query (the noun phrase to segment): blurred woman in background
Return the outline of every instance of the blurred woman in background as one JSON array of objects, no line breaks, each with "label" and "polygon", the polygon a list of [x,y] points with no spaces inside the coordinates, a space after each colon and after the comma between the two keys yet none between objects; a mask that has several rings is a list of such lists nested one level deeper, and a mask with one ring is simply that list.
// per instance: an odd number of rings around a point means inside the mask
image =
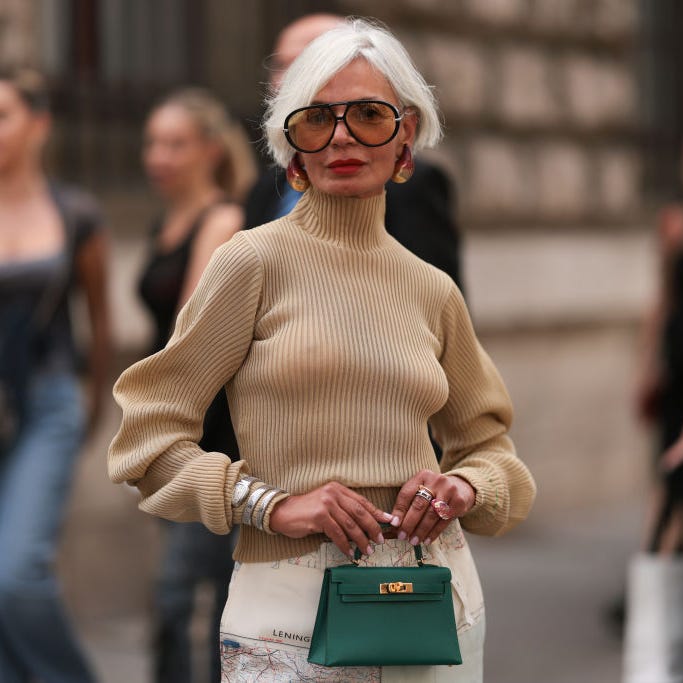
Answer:
[{"label": "blurred woman in background", "polygon": [[679,201],[662,206],[657,217],[657,233],[659,264],[657,293],[647,312],[641,335],[641,354],[636,398],[638,415],[643,421],[653,423],[656,439],[656,454],[660,464],[657,470],[658,477],[651,501],[651,520],[645,547],[648,552],[683,552],[683,469],[680,465],[683,448],[681,433],[683,429],[683,203]]},{"label": "blurred woman in background", "polygon": [[[54,564],[59,533],[82,437],[98,417],[106,383],[109,342],[106,288],[106,244],[100,213],[93,199],[82,191],[53,184],[45,176],[41,156],[50,131],[47,91],[41,75],[29,69],[15,69],[0,71],[0,399],[0,680],[5,683],[30,681],[88,683],[94,680],[64,611]],[[69,294],[79,287],[86,297],[90,323],[89,383],[90,397],[88,409],[82,403],[77,372],[78,364],[68,307]]]},{"label": "blurred woman in background", "polygon": [[[143,163],[150,182],[163,201],[163,212],[153,224],[150,239],[150,254],[140,282],[140,293],[153,318],[155,334],[152,353],[164,347],[173,330],[177,312],[190,296],[214,250],[229,239],[243,224],[242,201],[256,177],[256,167],[250,147],[242,129],[230,119],[223,106],[208,92],[198,89],[186,89],[171,94],[150,112],[145,129]],[[191,651],[189,631],[197,583],[202,580],[210,580],[215,592],[215,607],[210,644],[212,681],[220,681],[219,651],[215,645],[233,563],[234,533],[227,537],[213,534],[200,523],[179,524],[171,523],[166,526],[166,547],[157,588],[156,679],[159,683],[188,683],[192,680]],[[206,414],[201,444],[205,450],[238,453],[224,391],[220,391]]]}]

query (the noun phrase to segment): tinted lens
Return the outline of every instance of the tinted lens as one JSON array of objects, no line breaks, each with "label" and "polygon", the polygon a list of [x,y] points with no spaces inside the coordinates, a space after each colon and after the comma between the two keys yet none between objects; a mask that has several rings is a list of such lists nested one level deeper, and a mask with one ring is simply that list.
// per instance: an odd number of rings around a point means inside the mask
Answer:
[{"label": "tinted lens", "polygon": [[387,143],[394,135],[398,126],[396,119],[396,112],[387,104],[380,102],[360,102],[349,105],[346,115],[346,122],[352,134],[359,142],[372,146],[378,146]]},{"label": "tinted lens", "polygon": [[302,152],[313,153],[324,149],[330,142],[335,130],[335,125],[340,125],[341,116],[337,116],[334,109],[346,104],[345,112],[343,117],[350,134],[361,143],[367,146],[380,146],[389,142],[397,132],[400,122],[397,110],[387,103],[379,101],[358,101],[346,103],[336,103],[329,105],[314,105],[297,110],[288,116],[285,122],[286,135],[291,144]]},{"label": "tinted lens", "polygon": [[310,152],[319,151],[328,144],[335,126],[335,116],[329,108],[312,106],[294,113],[287,119],[288,134],[293,144],[302,151]]}]

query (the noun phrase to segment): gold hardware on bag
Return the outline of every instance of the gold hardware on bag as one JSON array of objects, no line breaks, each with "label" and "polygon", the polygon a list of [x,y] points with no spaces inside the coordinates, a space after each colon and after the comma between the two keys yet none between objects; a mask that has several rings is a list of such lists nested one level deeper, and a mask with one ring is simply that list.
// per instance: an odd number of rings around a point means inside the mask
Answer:
[{"label": "gold hardware on bag", "polygon": [[389,583],[383,583],[379,585],[379,590],[380,594],[399,593],[413,593],[413,583],[395,582],[391,582]]}]

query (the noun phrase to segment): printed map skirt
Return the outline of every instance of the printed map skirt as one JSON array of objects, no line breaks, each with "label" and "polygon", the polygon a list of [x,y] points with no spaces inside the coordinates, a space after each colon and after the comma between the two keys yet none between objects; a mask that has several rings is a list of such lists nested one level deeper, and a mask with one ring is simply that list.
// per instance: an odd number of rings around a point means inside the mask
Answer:
[{"label": "printed map skirt", "polygon": [[[307,659],[325,567],[349,563],[348,559],[331,543],[322,544],[317,550],[302,556],[273,562],[236,564],[221,622],[221,639],[222,683],[289,683],[295,681],[353,683],[481,683],[484,634],[484,607],[480,584],[467,544],[456,520],[428,550],[426,561],[451,568],[453,576],[452,591],[463,665],[455,666],[350,667],[326,667],[309,663]],[[406,541],[389,540],[375,548],[375,552],[360,562],[369,566],[412,566],[415,562],[413,548]]]}]

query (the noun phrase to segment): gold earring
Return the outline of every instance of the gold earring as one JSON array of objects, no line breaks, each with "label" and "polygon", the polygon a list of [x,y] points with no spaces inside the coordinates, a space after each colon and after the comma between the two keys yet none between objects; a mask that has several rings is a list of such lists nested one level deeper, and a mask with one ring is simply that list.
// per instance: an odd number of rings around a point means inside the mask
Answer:
[{"label": "gold earring", "polygon": [[410,179],[414,172],[414,163],[411,150],[408,144],[405,144],[399,158],[397,159],[391,179],[396,183],[403,183]]},{"label": "gold earring", "polygon": [[292,158],[286,170],[286,179],[290,186],[297,192],[305,192],[310,185],[310,181],[305,170],[301,164],[296,153]]}]

